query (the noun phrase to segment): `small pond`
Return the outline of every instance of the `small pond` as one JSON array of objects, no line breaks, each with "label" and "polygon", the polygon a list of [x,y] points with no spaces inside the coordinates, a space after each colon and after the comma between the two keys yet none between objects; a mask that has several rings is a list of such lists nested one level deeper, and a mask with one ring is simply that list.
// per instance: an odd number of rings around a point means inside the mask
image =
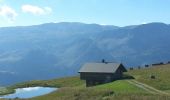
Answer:
[{"label": "small pond", "polygon": [[56,90],[58,89],[56,88],[42,87],[30,87],[26,88],[20,88],[16,89],[16,92],[12,94],[1,96],[0,98],[29,98],[43,95],[47,94]]}]

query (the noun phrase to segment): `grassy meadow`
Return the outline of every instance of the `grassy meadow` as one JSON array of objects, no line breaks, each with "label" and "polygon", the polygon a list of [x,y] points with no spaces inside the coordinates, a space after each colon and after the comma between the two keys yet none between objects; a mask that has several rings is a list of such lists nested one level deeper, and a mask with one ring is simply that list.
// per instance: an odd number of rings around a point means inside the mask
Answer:
[{"label": "grassy meadow", "polygon": [[[59,88],[58,90],[46,95],[36,97],[25,100],[119,100],[117,99],[124,100],[170,100],[170,96],[166,95],[158,94],[153,94],[149,92],[144,89],[132,84],[127,81],[131,80],[135,80],[146,84],[160,90],[165,91],[170,94],[170,78],[169,80],[170,75],[168,74],[170,71],[170,65],[162,65],[160,66],[156,66],[147,68],[131,70],[124,74],[133,76],[136,79],[129,79],[119,80],[109,83],[95,86],[91,87],[85,87],[85,81],[79,79],[79,76],[63,78],[50,80],[38,80],[21,83],[16,84],[12,86],[8,87],[8,89],[2,88],[6,91],[11,90],[9,91],[13,91],[15,88],[30,87],[38,86],[49,87],[55,87]],[[155,79],[151,79],[150,77],[151,75],[155,75]],[[22,99],[15,99],[18,100],[24,100]],[[1,89],[0,89],[1,92],[3,90]],[[3,94],[5,93],[4,91]],[[8,93],[10,92],[5,92]]]},{"label": "grassy meadow", "polygon": [[[155,87],[155,88],[160,90],[169,91],[170,89],[170,64],[165,64],[167,65],[161,65],[153,66],[148,68],[138,69],[132,70],[127,73],[128,75],[132,75],[135,79],[136,80],[149,85]],[[151,75],[155,76],[155,79],[151,79]]]}]

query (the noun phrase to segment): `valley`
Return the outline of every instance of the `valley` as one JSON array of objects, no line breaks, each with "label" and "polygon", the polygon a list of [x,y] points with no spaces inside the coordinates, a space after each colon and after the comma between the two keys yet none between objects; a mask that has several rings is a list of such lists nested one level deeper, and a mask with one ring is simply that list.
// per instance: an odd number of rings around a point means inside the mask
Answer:
[{"label": "valley", "polygon": [[87,62],[100,62],[102,58],[112,62],[122,62],[127,68],[132,67],[144,66],[146,64],[151,64],[161,62],[168,62],[170,59],[170,49],[169,45],[170,35],[170,25],[162,23],[151,23],[132,26],[120,27],[109,25],[89,24],[74,22],[63,22],[59,23],[48,23],[39,25],[27,26],[5,27],[0,28],[0,47],[0,86],[10,85],[21,82],[32,80],[39,80],[50,79],[75,75],[79,75],[77,72],[83,64]]}]

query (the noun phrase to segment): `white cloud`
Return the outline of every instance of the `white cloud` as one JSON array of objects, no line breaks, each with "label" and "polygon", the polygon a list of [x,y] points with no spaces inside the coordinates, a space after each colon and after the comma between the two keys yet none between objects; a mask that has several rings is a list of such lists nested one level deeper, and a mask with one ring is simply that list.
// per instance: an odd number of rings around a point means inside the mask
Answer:
[{"label": "white cloud", "polygon": [[0,16],[2,16],[8,19],[8,21],[13,22],[14,21],[16,16],[18,15],[15,10],[10,7],[5,5],[5,6],[0,7]]},{"label": "white cloud", "polygon": [[23,5],[22,7],[22,11],[26,13],[31,13],[35,15],[39,15],[51,13],[52,11],[53,10],[49,7],[44,7],[42,8],[37,6],[31,5]]},{"label": "white cloud", "polygon": [[142,24],[148,24],[146,22],[142,22]]}]

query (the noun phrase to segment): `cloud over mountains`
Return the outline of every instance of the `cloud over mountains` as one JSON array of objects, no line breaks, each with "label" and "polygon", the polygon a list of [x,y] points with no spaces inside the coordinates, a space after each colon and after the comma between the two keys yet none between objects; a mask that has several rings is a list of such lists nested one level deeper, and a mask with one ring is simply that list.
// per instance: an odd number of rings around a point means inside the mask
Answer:
[{"label": "cloud over mountains", "polygon": [[49,7],[40,7],[32,5],[24,5],[21,7],[23,12],[27,13],[31,13],[35,15],[40,15],[47,14],[52,12],[52,9]]},{"label": "cloud over mountains", "polygon": [[14,22],[16,18],[16,17],[21,15],[22,14],[18,12],[21,12],[22,10],[23,14],[28,13],[35,15],[47,15],[51,13],[52,13],[52,8],[48,7],[40,7],[35,5],[31,5],[25,4],[26,5],[22,5],[20,8],[21,11],[16,11],[16,9],[15,9],[10,6],[6,5],[0,6],[0,17],[2,17],[8,21],[9,22]]},{"label": "cloud over mountains", "polygon": [[8,21],[13,22],[14,21],[16,16],[18,15],[15,10],[8,6],[4,5],[5,6],[0,7],[0,16],[2,16],[8,20]]}]

